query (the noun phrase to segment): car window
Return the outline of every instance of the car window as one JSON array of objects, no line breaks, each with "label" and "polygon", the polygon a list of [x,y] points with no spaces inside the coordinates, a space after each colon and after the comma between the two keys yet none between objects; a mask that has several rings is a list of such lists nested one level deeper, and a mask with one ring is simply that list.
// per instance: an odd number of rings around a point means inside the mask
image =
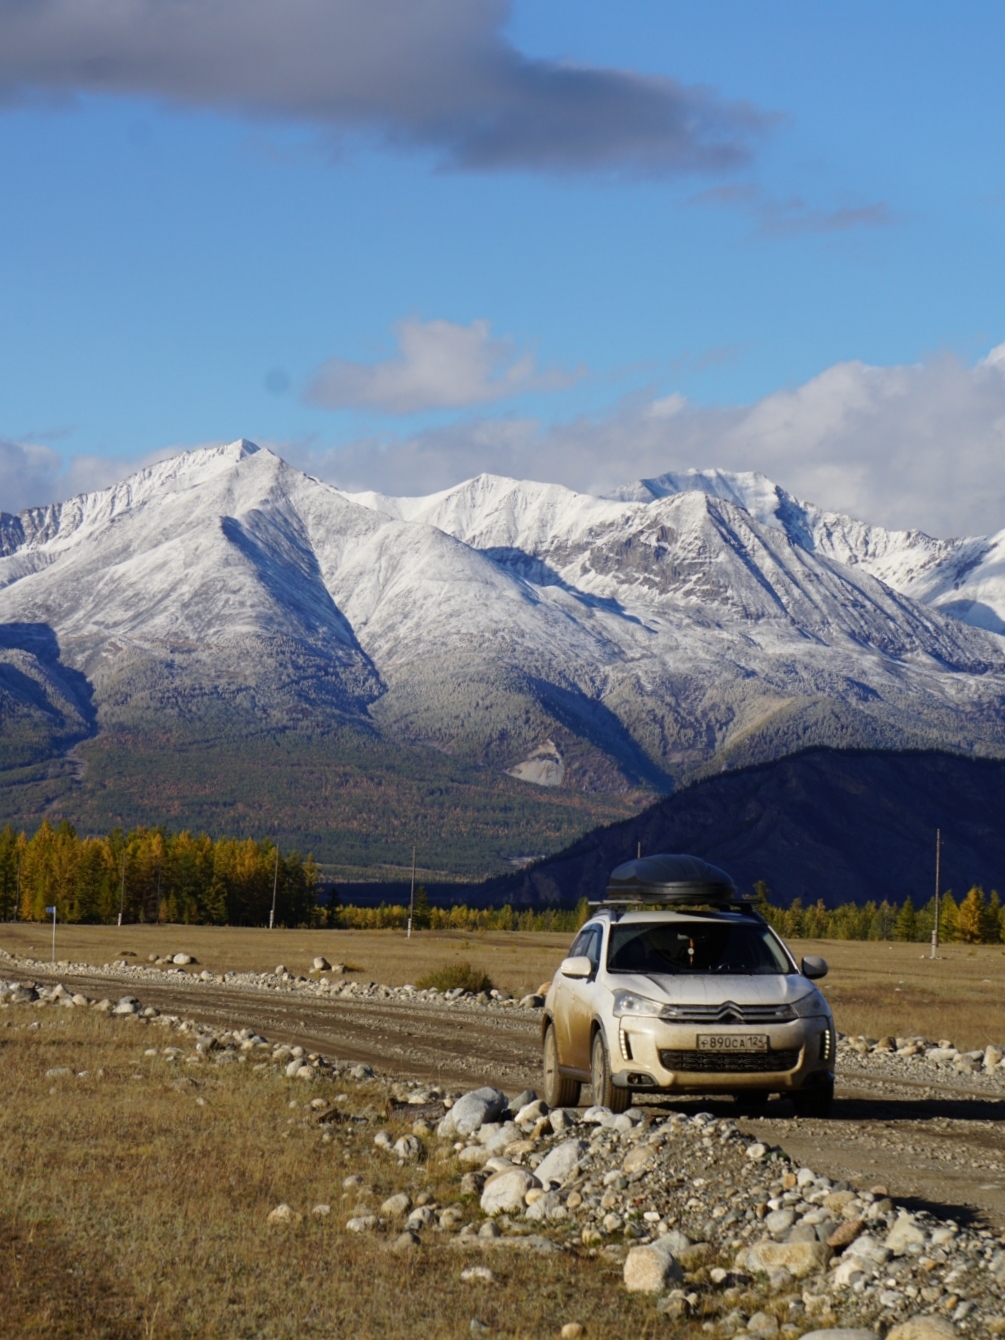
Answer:
[{"label": "car window", "polygon": [[646,974],[729,974],[748,975],[793,973],[795,969],[774,934],[767,926],[702,920],[692,922],[634,923],[612,926],[608,954],[608,971]]},{"label": "car window", "polygon": [[587,953],[587,946],[591,937],[592,932],[592,928],[587,927],[579,932],[572,944],[568,952],[568,957],[574,957],[585,956]]},{"label": "car window", "polygon": [[579,934],[574,941],[569,951],[569,957],[576,957],[583,956],[588,957],[595,968],[599,965],[602,939],[602,931],[600,927],[594,926],[587,926]]}]

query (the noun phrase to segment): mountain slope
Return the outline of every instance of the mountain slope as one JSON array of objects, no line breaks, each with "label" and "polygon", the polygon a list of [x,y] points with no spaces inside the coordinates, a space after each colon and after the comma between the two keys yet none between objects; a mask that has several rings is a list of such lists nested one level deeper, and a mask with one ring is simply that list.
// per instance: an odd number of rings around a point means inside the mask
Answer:
[{"label": "mountain slope", "polygon": [[581,898],[601,898],[610,870],[635,854],[641,842],[643,852],[687,851],[726,869],[743,890],[764,879],[775,901],[787,905],[797,896],[807,905],[820,899],[832,907],[849,900],[901,901],[910,894],[916,907],[927,903],[934,891],[935,831],[940,827],[945,841],[941,884],[960,897],[975,883],[1001,890],[1005,884],[1005,832],[999,819],[1005,806],[1005,761],[969,759],[935,752],[885,753],[817,749],[700,781],[632,818],[586,835],[563,853],[511,877],[494,881],[464,896],[489,904],[574,905]]},{"label": "mountain slope", "polygon": [[[622,498],[597,499],[556,486],[482,476],[425,499],[345,494],[243,441],[166,460],[110,488],[0,522],[0,765],[28,770],[7,811],[197,823],[270,826],[268,792],[248,781],[255,803],[233,792],[233,770],[258,768],[274,741],[292,780],[282,782],[284,832],[315,837],[329,859],[381,859],[345,831],[369,825],[394,861],[406,857],[414,820],[394,807],[423,774],[438,780],[422,795],[440,819],[423,824],[433,842],[459,841],[453,810],[475,816],[463,871],[554,848],[573,828],[610,819],[701,773],[760,761],[815,744],[1003,752],[1005,641],[938,608],[963,542],[923,542],[820,513],[758,476],[668,476],[631,487]],[[311,786],[330,797],[295,796],[296,749],[311,755]],[[325,757],[347,777],[344,805],[316,772]],[[906,583],[937,593],[927,604],[876,575],[882,569]],[[97,732],[99,741],[78,746],[72,769],[59,762],[67,745]],[[390,788],[382,796],[357,785],[361,768]],[[537,806],[542,818],[510,824],[506,815]],[[133,766],[137,752],[158,764]]]}]

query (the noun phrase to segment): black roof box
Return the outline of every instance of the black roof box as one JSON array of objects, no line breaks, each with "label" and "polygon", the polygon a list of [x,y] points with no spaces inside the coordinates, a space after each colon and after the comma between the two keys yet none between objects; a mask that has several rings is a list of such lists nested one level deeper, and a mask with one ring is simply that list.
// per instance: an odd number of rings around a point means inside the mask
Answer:
[{"label": "black roof box", "polygon": [[619,866],[611,873],[605,895],[605,903],[640,903],[653,904],[696,903],[723,905],[742,901],[730,876],[721,869],[693,856],[682,854],[658,854],[629,861]]}]

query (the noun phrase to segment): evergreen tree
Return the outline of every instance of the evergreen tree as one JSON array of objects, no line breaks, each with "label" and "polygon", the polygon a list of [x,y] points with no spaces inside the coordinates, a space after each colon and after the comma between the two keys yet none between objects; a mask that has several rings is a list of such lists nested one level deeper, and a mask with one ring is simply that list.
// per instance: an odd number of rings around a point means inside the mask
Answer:
[{"label": "evergreen tree", "polygon": [[992,891],[985,909],[982,924],[982,943],[1001,943],[1001,908],[999,895],[996,889]]},{"label": "evergreen tree", "polygon": [[894,938],[899,941],[911,942],[915,939],[917,930],[918,918],[910,895],[908,894],[897,915],[894,930]]},{"label": "evergreen tree", "polygon": [[756,911],[766,919],[770,920],[771,907],[770,902],[770,891],[765,881],[761,879],[755,882],[753,886],[755,896],[753,905]]},{"label": "evergreen tree", "polygon": [[429,928],[431,921],[431,910],[425,886],[420,884],[415,891],[413,914],[413,928],[418,929]]}]

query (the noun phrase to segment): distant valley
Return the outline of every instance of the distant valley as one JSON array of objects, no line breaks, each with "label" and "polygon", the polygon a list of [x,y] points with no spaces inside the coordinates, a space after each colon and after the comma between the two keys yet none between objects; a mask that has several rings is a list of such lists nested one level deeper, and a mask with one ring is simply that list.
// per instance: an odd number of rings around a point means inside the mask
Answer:
[{"label": "distant valley", "polygon": [[779,758],[811,746],[1005,755],[1005,536],[947,540],[870,526],[802,503],[761,476],[692,472],[632,483],[605,499],[558,487],[485,475],[426,498],[343,493],[245,441],[165,460],[102,492],[0,518],[0,822],[69,818],[85,832],[135,822],[278,837],[347,874],[408,865],[413,841],[430,876],[471,879],[562,848],[589,829],[639,812],[657,796],[703,776]]}]

